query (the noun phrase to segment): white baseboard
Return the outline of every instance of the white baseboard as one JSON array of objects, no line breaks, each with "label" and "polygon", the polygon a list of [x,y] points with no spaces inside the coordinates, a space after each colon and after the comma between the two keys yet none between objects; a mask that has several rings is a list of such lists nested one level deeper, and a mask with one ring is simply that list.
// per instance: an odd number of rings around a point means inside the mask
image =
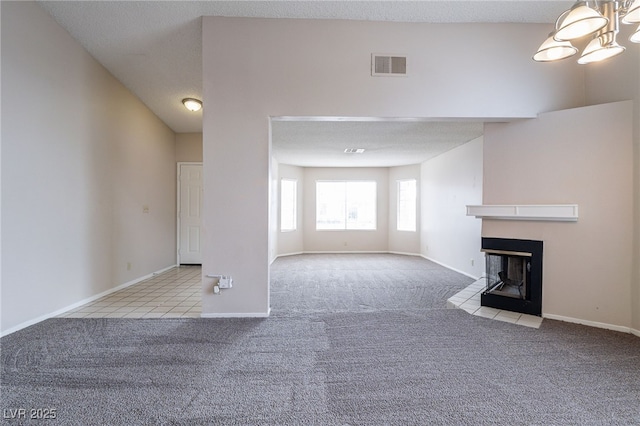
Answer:
[{"label": "white baseboard", "polygon": [[267,312],[249,313],[205,313],[201,314],[200,318],[266,318],[270,316],[270,307]]},{"label": "white baseboard", "polygon": [[304,251],[304,254],[380,254],[389,253],[389,251],[359,251],[353,250],[355,251]]},{"label": "white baseboard", "polygon": [[392,254],[408,256],[412,256],[423,257],[418,253],[400,252],[398,251],[389,251],[386,253]]},{"label": "white baseboard", "polygon": [[177,266],[178,265],[172,265],[157,271],[107,290],[85,299],[79,301],[65,307],[38,317],[27,321],[4,331],[0,334],[0,338],[30,326],[50,318],[56,317],[74,309],[118,291],[167,271]]},{"label": "white baseboard", "polygon": [[145,279],[161,274],[179,266],[178,264],[174,264],[174,265],[169,266],[154,272],[150,274],[144,278],[140,278],[133,281],[132,284],[129,284],[126,286],[131,285],[137,283]]},{"label": "white baseboard", "polygon": [[303,252],[294,252],[290,253],[285,253],[276,255],[269,263],[270,267],[278,258],[282,257],[286,257],[290,256],[301,255],[305,253]]},{"label": "white baseboard", "polygon": [[475,280],[479,280],[481,277],[474,276],[466,272],[450,266],[434,259],[428,257],[424,255],[420,254],[421,257],[453,271],[459,273]]},{"label": "white baseboard", "polygon": [[281,257],[285,257],[292,256],[301,255],[305,253],[306,252],[300,252],[284,253],[276,255],[275,259],[274,260]]},{"label": "white baseboard", "polygon": [[633,329],[629,327],[593,321],[570,317],[562,316],[560,315],[543,313],[542,317],[546,319],[556,320],[566,322],[589,326],[592,327],[633,334],[640,337],[640,331]]},{"label": "white baseboard", "polygon": [[303,251],[299,252],[287,253],[277,255],[276,258],[283,257],[299,255],[308,254],[387,254],[385,253],[412,256],[422,256],[418,253],[414,253],[393,251]]}]

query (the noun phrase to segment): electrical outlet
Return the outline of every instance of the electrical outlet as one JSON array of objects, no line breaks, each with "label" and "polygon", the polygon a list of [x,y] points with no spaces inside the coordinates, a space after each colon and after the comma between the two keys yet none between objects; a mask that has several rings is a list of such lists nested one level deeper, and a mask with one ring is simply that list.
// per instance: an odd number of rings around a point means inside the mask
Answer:
[{"label": "electrical outlet", "polygon": [[475,264],[475,260],[473,259],[471,259],[471,266],[474,266]]},{"label": "electrical outlet", "polygon": [[129,272],[132,268],[132,264],[131,262],[127,262],[126,265],[127,272],[128,270]]}]

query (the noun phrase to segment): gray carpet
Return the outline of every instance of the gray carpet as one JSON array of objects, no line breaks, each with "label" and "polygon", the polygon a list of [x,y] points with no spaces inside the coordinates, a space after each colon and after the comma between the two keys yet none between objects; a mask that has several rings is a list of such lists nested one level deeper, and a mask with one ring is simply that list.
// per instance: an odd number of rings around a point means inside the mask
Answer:
[{"label": "gray carpet", "polygon": [[[390,255],[362,256],[314,255],[280,259],[272,267],[273,315],[267,319],[147,319],[51,319],[0,339],[2,358],[1,393],[3,416],[18,408],[56,408],[56,420],[30,422],[34,424],[107,425],[165,424],[186,425],[217,424],[226,425],[385,425],[465,424],[546,425],[640,425],[640,339],[631,335],[547,320],[539,330],[468,315],[464,311],[443,309],[447,297],[472,281],[422,259]],[[3,424],[30,423],[3,418]],[[329,287],[338,294],[326,294]]]},{"label": "gray carpet", "polygon": [[377,312],[390,310],[411,311],[438,308],[444,308],[446,299],[475,281],[420,257],[388,254],[307,254],[307,255],[278,258],[271,270],[271,297],[272,311],[274,315],[289,315],[337,312]]}]

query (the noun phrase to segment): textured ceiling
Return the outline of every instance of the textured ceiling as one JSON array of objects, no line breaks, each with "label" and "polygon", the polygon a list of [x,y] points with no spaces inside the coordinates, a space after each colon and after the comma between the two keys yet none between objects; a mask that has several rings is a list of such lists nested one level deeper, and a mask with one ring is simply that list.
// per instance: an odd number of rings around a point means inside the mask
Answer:
[{"label": "textured ceiling", "polygon": [[[483,132],[483,122],[477,122],[395,121],[338,121],[334,122],[314,121],[272,122],[272,137],[275,142],[271,152],[280,163],[312,167],[320,167],[330,165],[334,167],[386,167],[420,163],[481,136]],[[361,148],[366,150],[361,154],[344,154],[346,148]]]},{"label": "textured ceiling", "polygon": [[[183,97],[202,98],[201,16],[210,16],[369,20],[382,21],[447,23],[475,22],[552,23],[560,13],[570,7],[573,1],[518,0],[502,1],[471,1],[442,0],[432,1],[39,1],[40,6],[49,13],[104,66],[176,133],[202,132],[202,113],[190,113],[179,103]],[[288,140],[304,140],[300,135],[302,124],[291,125],[291,136],[286,131],[290,123],[283,123],[279,129],[279,135]],[[414,141],[421,138],[425,140],[444,140],[442,135],[414,135],[407,133],[405,137],[398,137],[400,129],[394,130],[395,140]],[[460,138],[451,136],[453,146],[469,136],[462,131]],[[354,136],[356,131],[351,130],[342,134]],[[326,123],[320,127],[331,127]],[[385,125],[378,123],[377,129]],[[274,144],[280,143],[274,137]],[[367,127],[361,123],[358,127]]]}]

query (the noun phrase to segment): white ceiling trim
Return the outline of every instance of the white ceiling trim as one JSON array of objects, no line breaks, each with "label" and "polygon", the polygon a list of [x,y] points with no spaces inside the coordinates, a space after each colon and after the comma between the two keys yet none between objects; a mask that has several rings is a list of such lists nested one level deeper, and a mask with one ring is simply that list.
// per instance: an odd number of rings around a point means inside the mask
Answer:
[{"label": "white ceiling trim", "polygon": [[[365,117],[329,116],[273,116],[269,118],[276,122],[458,122],[462,121],[471,122],[506,122],[513,121],[514,117],[493,117],[489,118],[473,117],[394,117]],[[519,117],[515,119],[530,118],[537,117],[534,115],[529,117]]]}]

